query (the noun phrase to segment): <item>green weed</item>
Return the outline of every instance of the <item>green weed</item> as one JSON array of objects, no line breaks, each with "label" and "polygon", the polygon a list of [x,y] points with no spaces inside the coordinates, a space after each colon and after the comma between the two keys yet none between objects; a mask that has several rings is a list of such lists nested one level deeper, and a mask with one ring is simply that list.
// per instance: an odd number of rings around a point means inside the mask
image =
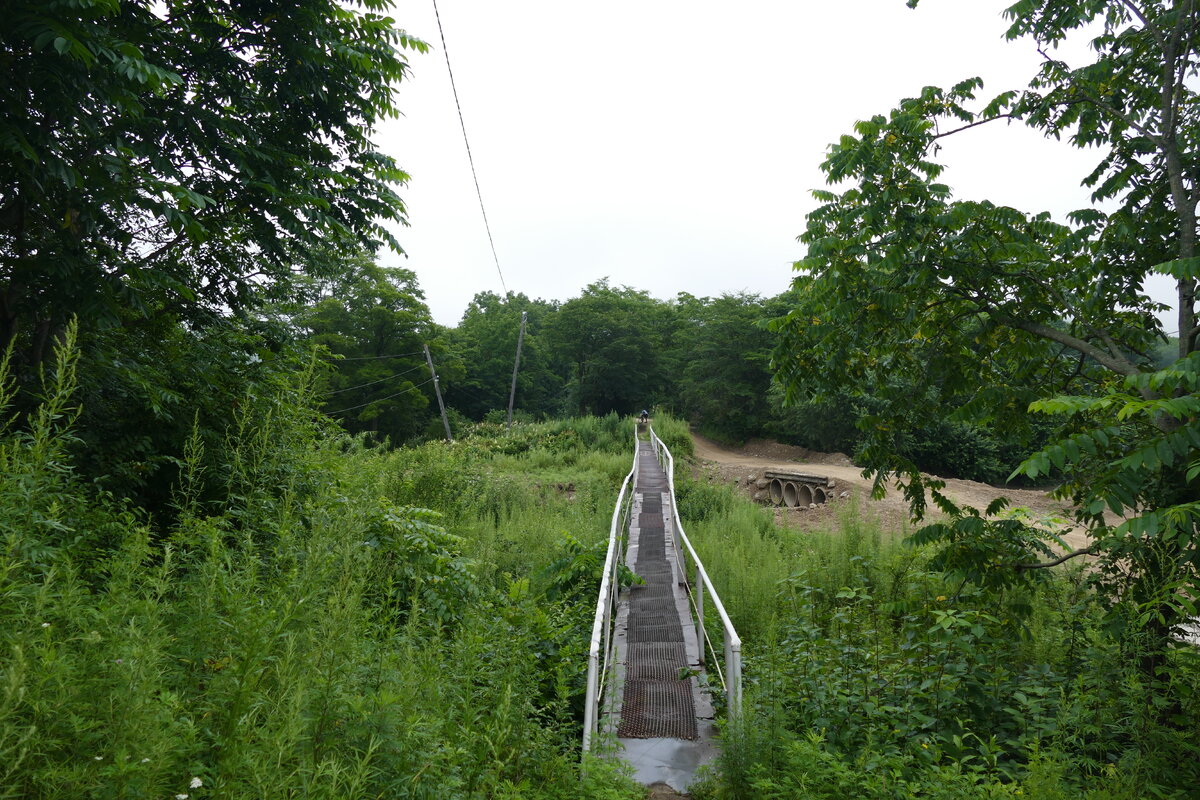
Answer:
[{"label": "green weed", "polygon": [[[515,798],[638,797],[640,791],[608,765],[596,764],[580,784],[578,753],[585,643],[596,584],[595,551],[604,539],[618,457],[587,454],[587,468],[568,493],[538,476],[573,472],[534,443],[525,451],[543,472],[526,473],[518,462],[492,464],[493,453],[477,443],[435,444],[385,454],[351,438],[331,437],[307,404],[304,377],[254,406],[270,413],[234,415],[227,437],[215,448],[193,435],[175,494],[178,519],[155,529],[75,477],[69,457],[73,364],[69,342],[47,377],[44,403],[25,428],[0,434],[0,798],[281,797]],[[531,438],[578,458],[564,428]],[[224,502],[200,489],[216,479],[225,484]]]}]

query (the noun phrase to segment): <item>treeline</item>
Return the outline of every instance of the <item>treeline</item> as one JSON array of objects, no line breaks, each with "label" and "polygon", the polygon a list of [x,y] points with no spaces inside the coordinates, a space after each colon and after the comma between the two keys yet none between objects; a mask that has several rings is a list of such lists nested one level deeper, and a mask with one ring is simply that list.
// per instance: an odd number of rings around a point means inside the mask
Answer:
[{"label": "treeline", "polygon": [[[702,298],[682,292],[671,300],[659,300],[643,291],[599,281],[565,302],[531,300],[524,294],[477,294],[456,328],[439,332],[437,347],[445,397],[454,419],[502,419],[508,402],[522,312],[527,318],[515,404],[518,419],[543,419],[570,414],[633,414],[644,408],[664,409],[690,420],[707,437],[735,444],[756,438],[771,438],[823,452],[843,452],[853,457],[863,444],[862,426],[871,425],[876,405],[860,385],[820,397],[788,396],[773,379],[772,358],[777,339],[769,321],[783,317],[795,303],[791,292],[769,298],[745,293]],[[893,440],[896,449],[931,473],[990,482],[1003,482],[1027,450],[1028,435],[1001,434],[984,423],[947,418],[936,387],[912,385],[911,419]],[[379,407],[366,406],[340,417],[349,430],[372,426]],[[336,381],[353,386],[366,376],[358,361],[336,361]],[[367,387],[352,405],[389,394],[378,386]],[[421,427],[416,419],[390,432],[400,440]],[[863,382],[882,381],[902,386],[902,377],[882,373]],[[365,344],[343,353],[352,358],[380,348]],[[400,424],[406,403],[398,400],[389,415]],[[426,431],[435,436],[441,429],[435,421]]]},{"label": "treeline", "polygon": [[[870,394],[848,389],[839,396],[789,399],[772,377],[773,320],[789,311],[789,294],[766,298],[742,293],[709,298],[682,293],[670,301],[654,298],[644,291],[597,281],[566,302],[484,292],[475,296],[456,328],[434,323],[412,270],[381,266],[361,251],[341,259],[341,274],[296,280],[287,298],[197,320],[161,311],[111,326],[79,318],[78,412],[72,456],[77,468],[99,487],[156,512],[168,508],[188,437],[199,434],[209,453],[222,453],[236,435],[229,423],[243,413],[271,415],[271,394],[298,372],[312,372],[308,402],[346,429],[380,445],[414,444],[444,436],[428,362],[435,366],[453,432],[470,422],[505,420],[523,314],[526,320],[514,404],[518,422],[578,415],[634,414],[646,407],[687,418],[704,435],[731,444],[762,436],[820,451],[857,455],[874,410]],[[923,410],[948,405],[934,387],[915,387],[910,423],[895,433],[895,448],[930,473],[1001,483],[1028,450],[1019,436],[1003,437],[983,423],[959,421]],[[46,367],[21,358],[19,336],[13,342],[18,412],[37,401]],[[214,483],[211,500],[223,495]]]}]

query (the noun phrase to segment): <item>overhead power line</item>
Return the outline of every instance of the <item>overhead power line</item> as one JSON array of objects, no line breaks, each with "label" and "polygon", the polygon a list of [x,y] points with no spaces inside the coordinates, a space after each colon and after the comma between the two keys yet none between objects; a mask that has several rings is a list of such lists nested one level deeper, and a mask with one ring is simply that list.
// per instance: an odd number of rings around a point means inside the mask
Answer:
[{"label": "overhead power line", "polygon": [[391,399],[418,389],[432,382],[432,377],[420,384],[415,385],[405,390],[380,398],[376,398],[364,403],[330,412],[325,412],[329,415],[334,415],[361,408],[372,404],[373,403]]},{"label": "overhead power line", "polygon": [[354,386],[345,387],[340,389],[332,390],[325,393],[326,396],[362,388],[383,382],[398,377],[408,374],[417,370],[422,369],[422,365],[418,364],[417,366],[404,371],[375,380]]},{"label": "overhead power line", "polygon": [[373,360],[382,359],[399,358],[422,355],[424,351],[416,351],[411,353],[381,355],[377,356],[345,357],[338,360],[342,361]]},{"label": "overhead power line", "polygon": [[463,114],[456,87],[436,0],[432,0],[445,59],[462,131],[465,145],[486,231],[500,281],[505,297],[508,293],[496,251],[486,212],[469,142]]}]

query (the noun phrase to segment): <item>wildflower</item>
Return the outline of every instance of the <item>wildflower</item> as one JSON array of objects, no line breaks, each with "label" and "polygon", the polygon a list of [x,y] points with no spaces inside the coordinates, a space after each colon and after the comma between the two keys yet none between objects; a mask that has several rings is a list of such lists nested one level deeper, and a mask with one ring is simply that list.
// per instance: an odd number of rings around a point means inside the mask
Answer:
[{"label": "wildflower", "polygon": [[942,595],[938,595],[936,599],[937,602],[943,602],[946,600],[946,596]]},{"label": "wildflower", "polygon": [[185,793],[175,795],[175,800],[188,800],[189,795]]},{"label": "wildflower", "polygon": [[141,760],[141,763],[145,764],[150,762],[150,758],[146,757]]},{"label": "wildflower", "polygon": [[200,777],[194,777],[193,776],[188,787],[194,789],[200,788],[204,785]]},{"label": "wildflower", "polygon": [[46,628],[50,627],[50,623],[48,622],[44,622],[40,624],[42,628]]},{"label": "wildflower", "polygon": [[99,755],[95,756],[94,755],[94,760],[97,761],[101,761],[103,758],[103,756]]},{"label": "wildflower", "polygon": [[922,748],[927,749],[928,749],[929,746],[928,743],[922,742],[921,744]]}]

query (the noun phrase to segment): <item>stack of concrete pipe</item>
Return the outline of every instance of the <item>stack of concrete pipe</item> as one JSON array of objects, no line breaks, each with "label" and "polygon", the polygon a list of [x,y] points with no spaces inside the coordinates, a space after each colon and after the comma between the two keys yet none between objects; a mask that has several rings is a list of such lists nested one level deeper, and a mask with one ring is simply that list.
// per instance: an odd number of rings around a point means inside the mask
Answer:
[{"label": "stack of concrete pipe", "polygon": [[826,476],[769,470],[764,473],[764,477],[768,482],[768,499],[771,504],[791,508],[809,508],[826,503],[834,494],[835,482]]}]

